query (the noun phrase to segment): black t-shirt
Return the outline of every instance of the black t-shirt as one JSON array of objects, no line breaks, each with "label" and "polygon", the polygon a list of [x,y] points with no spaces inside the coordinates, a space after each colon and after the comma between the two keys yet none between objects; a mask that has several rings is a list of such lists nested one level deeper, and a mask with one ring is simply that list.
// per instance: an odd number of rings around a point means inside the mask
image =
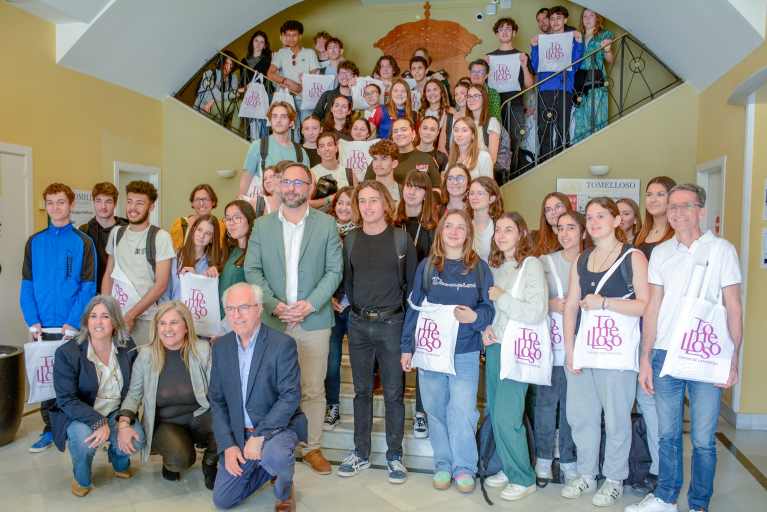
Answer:
[{"label": "black t-shirt", "polygon": [[[517,49],[507,50],[496,49],[486,55],[509,55],[521,53],[527,53],[522,52]],[[503,102],[510,98],[520,91],[510,91],[512,92],[499,93],[501,98],[501,102]],[[524,89],[524,75],[522,67],[520,67],[518,79],[521,91]],[[512,105],[523,105],[523,96],[521,96],[512,101]],[[532,67],[531,60],[528,55],[527,67],[530,73],[535,74],[535,72]]]},{"label": "black t-shirt", "polygon": [[422,261],[425,257],[429,255],[434,238],[434,230],[427,229],[420,225],[418,217],[408,217],[404,224],[405,228],[413,241],[415,245],[418,262]]},{"label": "black t-shirt", "polygon": [[114,227],[127,225],[129,220],[115,216],[116,223],[112,226],[107,228],[102,227],[94,217],[87,223],[80,226],[79,229],[89,235],[93,241],[95,246],[97,257],[97,279],[96,284],[97,290],[100,290],[102,281],[104,276],[108,260],[108,255],[106,252],[106,247],[111,231]]},{"label": "black t-shirt", "polygon": [[165,364],[159,376],[156,398],[156,418],[163,422],[187,425],[192,419],[194,411],[200,407],[194,394],[189,371],[181,356],[181,350],[165,350]]},{"label": "black t-shirt", "polygon": [[311,148],[303,147],[304,151],[306,152],[309,159],[309,168],[313,167],[321,162],[321,157],[319,156],[316,148]]},{"label": "black t-shirt", "polygon": [[[440,186],[441,182],[440,170],[437,163],[431,154],[416,149],[406,153],[400,153],[398,166],[394,169],[394,178],[400,186],[404,185],[405,179],[408,173],[413,170],[417,170],[427,173],[432,182],[432,186],[436,188]],[[366,180],[375,180],[375,175],[371,163],[368,167],[365,177]]]}]

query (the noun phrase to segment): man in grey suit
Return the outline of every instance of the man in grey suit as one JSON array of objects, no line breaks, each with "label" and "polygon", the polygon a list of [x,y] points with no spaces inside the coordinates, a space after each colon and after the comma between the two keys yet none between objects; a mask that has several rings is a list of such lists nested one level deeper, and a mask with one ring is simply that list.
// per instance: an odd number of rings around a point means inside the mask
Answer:
[{"label": "man in grey suit", "polygon": [[299,408],[300,396],[300,375],[296,346],[292,338],[261,324],[262,292],[257,286],[239,282],[226,290],[223,299],[227,319],[233,331],[219,338],[213,346],[211,377],[208,396],[211,407],[214,433],[221,457],[213,491],[213,502],[219,508],[233,508],[266,483],[273,479],[277,511],[295,511],[295,500],[293,486],[294,464],[294,450],[299,441],[306,439],[306,418]]},{"label": "man in grey suit", "polygon": [[295,163],[286,168],[279,183],[282,204],[279,211],[258,219],[252,230],[244,266],[246,281],[257,285],[263,290],[263,322],[270,327],[281,330],[296,340],[301,371],[301,407],[308,419],[308,437],[302,460],[319,474],[330,474],[331,466],[321,453],[320,444],[326,404],[324,381],[326,375],[330,333],[335,321],[330,300],[341,281],[343,263],[340,240],[334,218],[309,207],[308,200],[312,185],[312,174],[306,166]]}]

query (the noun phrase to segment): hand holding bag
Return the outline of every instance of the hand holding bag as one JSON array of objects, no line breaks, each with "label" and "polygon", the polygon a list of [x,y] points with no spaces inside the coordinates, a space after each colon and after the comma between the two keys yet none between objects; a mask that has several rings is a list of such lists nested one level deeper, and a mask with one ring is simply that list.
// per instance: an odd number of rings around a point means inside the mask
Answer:
[{"label": "hand holding bag", "polygon": [[[56,350],[69,340],[63,337],[61,339],[52,341],[35,341],[24,344],[25,369],[29,388],[29,394],[28,403],[31,404],[48,400],[55,398],[55,392],[53,382],[53,374],[55,355]],[[61,334],[61,328],[43,330],[50,334]]]}]

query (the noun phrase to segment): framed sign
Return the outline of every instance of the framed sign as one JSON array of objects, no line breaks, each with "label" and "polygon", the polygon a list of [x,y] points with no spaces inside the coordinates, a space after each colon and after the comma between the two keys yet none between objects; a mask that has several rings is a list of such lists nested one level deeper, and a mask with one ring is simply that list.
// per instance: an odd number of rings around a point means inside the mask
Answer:
[{"label": "framed sign", "polygon": [[634,179],[565,178],[558,178],[556,188],[557,192],[563,193],[569,197],[573,209],[584,214],[586,205],[591,198],[605,196],[616,200],[620,198],[630,198],[640,205],[640,179]]},{"label": "framed sign", "polygon": [[74,189],[75,197],[75,202],[71,210],[71,221],[74,226],[77,227],[88,222],[95,214],[93,203],[91,197],[91,192],[88,190]]}]

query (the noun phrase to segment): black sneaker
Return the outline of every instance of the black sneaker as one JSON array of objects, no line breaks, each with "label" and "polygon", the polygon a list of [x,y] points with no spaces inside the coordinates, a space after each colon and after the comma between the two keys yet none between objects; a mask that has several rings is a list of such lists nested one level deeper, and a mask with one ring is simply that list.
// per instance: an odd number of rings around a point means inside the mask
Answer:
[{"label": "black sneaker", "polygon": [[338,404],[332,404],[327,406],[326,413],[323,425],[323,431],[330,431],[334,430],[340,421],[340,409]]},{"label": "black sneaker", "polygon": [[172,481],[176,481],[180,480],[180,474],[181,473],[168,470],[163,464],[162,469],[162,476],[165,480]]},{"label": "black sneaker", "polygon": [[639,482],[632,485],[632,489],[635,493],[639,495],[643,495],[653,493],[657,485],[658,476],[653,474],[649,473],[642,482]]}]

